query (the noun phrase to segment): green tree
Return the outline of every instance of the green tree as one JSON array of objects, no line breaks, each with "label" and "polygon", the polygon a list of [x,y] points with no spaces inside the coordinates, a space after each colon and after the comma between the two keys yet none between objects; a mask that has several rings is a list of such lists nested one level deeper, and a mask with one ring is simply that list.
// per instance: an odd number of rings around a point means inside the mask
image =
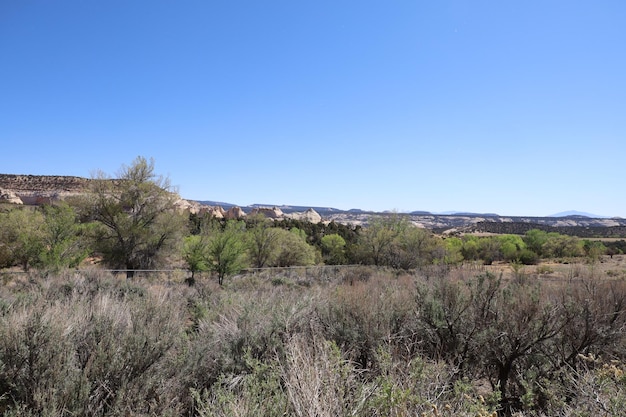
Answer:
[{"label": "green tree", "polygon": [[272,227],[271,220],[266,219],[262,214],[247,220],[252,225],[246,234],[246,246],[249,259],[251,265],[256,268],[262,268],[272,264],[277,256],[278,242],[278,237],[279,233],[276,228]]},{"label": "green tree", "polygon": [[195,283],[195,274],[198,272],[204,272],[209,270],[208,251],[208,243],[206,237],[202,235],[192,235],[185,237],[183,244],[183,259],[191,273],[190,277],[186,279],[187,284],[192,287]]},{"label": "green tree", "polygon": [[78,222],[76,210],[65,203],[61,203],[53,205],[43,206],[44,222],[43,244],[44,248],[40,256],[40,265],[44,268],[56,271],[65,267],[76,267],[84,260],[88,253],[87,247],[83,234],[85,227]]},{"label": "green tree", "polygon": [[491,265],[495,261],[502,259],[501,245],[500,241],[495,237],[483,237],[478,240],[479,252],[479,256],[483,261],[485,265]]},{"label": "green tree", "polygon": [[28,208],[17,208],[5,213],[0,213],[0,252],[2,255],[4,266],[20,265],[24,271],[28,271],[32,266],[37,264],[44,247],[45,222],[42,213],[37,210],[32,210]]},{"label": "green tree", "polygon": [[600,241],[594,241],[586,239],[583,242],[583,249],[587,257],[593,262],[598,261],[602,255],[607,254],[607,249],[605,245]]},{"label": "green tree", "polygon": [[399,262],[392,266],[404,269],[410,269],[432,264],[435,259],[445,257],[446,251],[442,240],[434,236],[431,231],[408,224],[400,229],[394,245],[392,245],[393,251],[396,252],[395,257]]},{"label": "green tree", "polygon": [[277,243],[278,241],[278,250],[276,259],[274,265],[282,267],[293,266],[305,266],[315,264],[316,256],[315,248],[307,243],[306,236],[302,230],[295,228],[289,231],[282,229],[276,229],[278,234]]},{"label": "green tree", "polygon": [[393,249],[393,244],[396,239],[408,226],[408,221],[403,217],[396,214],[389,216],[381,216],[371,217],[368,221],[368,226],[360,233],[358,244],[363,262],[368,263],[372,263],[377,266],[384,265],[393,265],[396,253]]},{"label": "green tree", "polygon": [[576,237],[563,235],[555,232],[552,232],[547,234],[547,239],[543,246],[544,256],[556,258],[567,257],[573,257],[582,256],[584,252],[582,241]]},{"label": "green tree", "polygon": [[548,233],[539,229],[532,229],[527,231],[523,238],[523,239],[526,244],[528,249],[534,252],[541,257],[544,256],[544,245],[548,239]]},{"label": "green tree", "polygon": [[322,249],[322,253],[324,257],[325,263],[331,265],[339,265],[345,263],[345,252],[346,242],[343,237],[335,233],[323,236],[321,240]]},{"label": "green tree", "polygon": [[93,184],[91,199],[87,204],[89,217],[101,225],[94,236],[96,248],[102,255],[106,264],[114,268],[125,268],[129,278],[133,276],[135,270],[155,267],[162,264],[168,255],[174,252],[184,227],[184,219],[175,207],[176,195],[172,190],[169,180],[154,173],[154,160],[147,160],[141,156],[136,158],[130,166],[123,166],[115,180],[111,179],[103,173],[98,173]]},{"label": "green tree", "polygon": [[466,235],[462,239],[462,244],[461,253],[464,259],[474,261],[480,259],[480,244],[478,236]]},{"label": "green tree", "polygon": [[235,274],[245,267],[245,249],[242,226],[241,222],[232,221],[228,221],[223,230],[219,229],[213,229],[210,233],[208,244],[208,254],[209,268],[213,271],[217,273],[219,286],[223,284],[225,277]]},{"label": "green tree", "polygon": [[445,255],[444,262],[452,265],[461,263],[463,261],[463,257],[462,253],[463,243],[461,239],[457,237],[449,237],[444,240],[445,251]]},{"label": "green tree", "polygon": [[500,251],[504,260],[509,261],[514,261],[518,260],[520,256],[522,251],[526,249],[526,245],[521,237],[517,235],[507,234],[503,235],[497,236],[497,240],[499,241],[500,245]]}]

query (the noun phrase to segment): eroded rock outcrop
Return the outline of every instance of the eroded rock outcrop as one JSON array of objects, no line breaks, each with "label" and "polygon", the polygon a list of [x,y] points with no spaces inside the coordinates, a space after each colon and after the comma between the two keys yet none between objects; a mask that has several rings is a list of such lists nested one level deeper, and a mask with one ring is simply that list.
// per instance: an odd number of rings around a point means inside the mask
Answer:
[{"label": "eroded rock outcrop", "polygon": [[48,203],[83,194],[89,190],[89,179],[71,176],[50,176],[26,175],[0,174],[0,189],[4,190],[8,193],[12,193],[20,199],[23,204],[30,205],[38,205]]},{"label": "eroded rock outcrop", "polygon": [[280,219],[284,217],[284,213],[280,208],[276,207],[268,208],[270,207],[259,207],[254,209],[250,212],[250,216],[258,215],[262,215],[267,218],[276,219]]},{"label": "eroded rock outcrop", "polygon": [[306,221],[316,224],[322,221],[321,215],[311,208],[310,208],[304,212],[298,213],[298,212],[289,214],[289,217],[297,220]]},{"label": "eroded rock outcrop", "polygon": [[21,205],[23,204],[23,202],[18,195],[13,192],[9,190],[0,189],[0,203],[5,203]]},{"label": "eroded rock outcrop", "polygon": [[218,219],[224,219],[226,215],[226,211],[220,206],[203,206],[203,211],[207,213],[211,216]]},{"label": "eroded rock outcrop", "polygon": [[246,213],[240,207],[236,206],[229,208],[224,217],[225,219],[230,220],[238,220],[242,219],[246,217]]}]

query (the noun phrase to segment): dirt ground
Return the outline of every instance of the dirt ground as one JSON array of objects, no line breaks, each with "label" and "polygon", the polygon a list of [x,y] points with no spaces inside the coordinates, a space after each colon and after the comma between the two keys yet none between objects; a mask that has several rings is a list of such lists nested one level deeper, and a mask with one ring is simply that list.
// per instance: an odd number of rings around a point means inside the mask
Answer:
[{"label": "dirt ground", "polygon": [[[584,278],[611,279],[626,279],[626,255],[615,255],[612,257],[604,255],[597,262],[591,262],[584,258],[575,258],[567,260],[546,260],[542,261],[537,265],[527,265],[521,266],[517,273],[543,280],[566,280]],[[495,263],[491,265],[479,267],[475,267],[496,274],[502,273],[506,277],[512,277],[516,274],[514,268],[510,263]]]}]

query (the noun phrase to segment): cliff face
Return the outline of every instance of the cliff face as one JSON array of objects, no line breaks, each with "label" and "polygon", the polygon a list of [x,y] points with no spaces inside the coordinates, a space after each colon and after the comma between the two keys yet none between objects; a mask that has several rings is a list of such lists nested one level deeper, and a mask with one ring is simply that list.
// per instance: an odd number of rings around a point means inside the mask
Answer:
[{"label": "cliff face", "polygon": [[[7,195],[12,194],[18,197],[23,204],[32,205],[37,205],[59,200],[69,197],[79,195],[87,191],[91,180],[85,178],[69,176],[50,176],[26,175],[0,174],[0,191],[4,191]],[[19,204],[16,200],[11,202]]]},{"label": "cliff face", "polygon": [[[0,174],[0,203],[4,203],[32,205],[39,205],[46,204],[66,199],[66,198],[79,196],[89,192],[94,180],[80,177],[70,176],[51,176],[29,175]],[[176,199],[175,206],[180,210],[195,213],[202,211],[202,207],[199,203],[185,200],[176,195]],[[112,181],[116,183],[117,179]]]}]

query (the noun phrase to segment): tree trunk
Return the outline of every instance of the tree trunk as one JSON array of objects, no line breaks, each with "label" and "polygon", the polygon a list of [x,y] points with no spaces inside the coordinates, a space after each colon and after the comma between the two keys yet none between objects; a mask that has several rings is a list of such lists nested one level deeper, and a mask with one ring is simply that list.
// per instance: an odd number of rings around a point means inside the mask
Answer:
[{"label": "tree trunk", "polygon": [[512,360],[508,360],[504,363],[498,364],[498,389],[500,393],[500,409],[497,414],[501,417],[506,417],[510,416],[512,412],[511,407],[509,400],[506,395],[507,391],[508,380],[512,369]]}]

